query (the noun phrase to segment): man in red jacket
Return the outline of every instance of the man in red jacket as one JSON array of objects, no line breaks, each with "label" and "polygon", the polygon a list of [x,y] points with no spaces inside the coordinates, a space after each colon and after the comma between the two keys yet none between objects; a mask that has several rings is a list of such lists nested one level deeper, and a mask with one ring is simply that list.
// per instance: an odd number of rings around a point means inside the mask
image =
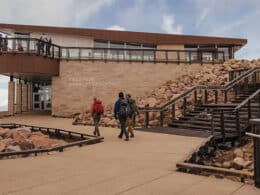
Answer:
[{"label": "man in red jacket", "polygon": [[103,106],[101,101],[95,97],[93,99],[93,103],[91,107],[91,115],[92,115],[95,127],[93,134],[97,136],[100,136],[99,125],[99,121],[100,123],[101,116],[104,112],[104,106]]}]

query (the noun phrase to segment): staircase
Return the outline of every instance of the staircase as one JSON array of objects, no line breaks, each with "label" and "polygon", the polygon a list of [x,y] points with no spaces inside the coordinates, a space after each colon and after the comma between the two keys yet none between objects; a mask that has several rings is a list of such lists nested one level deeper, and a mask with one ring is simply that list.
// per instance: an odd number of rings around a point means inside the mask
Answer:
[{"label": "staircase", "polygon": [[[236,107],[248,98],[260,88],[260,83],[255,85],[248,85],[248,88],[246,90],[242,90],[239,94],[237,94],[231,102],[224,104],[203,104],[199,106],[195,106],[194,110],[186,113],[178,119],[169,124],[169,126],[179,130],[184,130],[209,131],[213,131],[217,135],[222,135],[224,132],[226,137],[231,137],[237,135],[236,113],[232,111],[234,111]],[[239,112],[240,120],[240,126],[245,127],[247,123],[248,117],[248,107],[242,107]],[[251,113],[251,117],[256,117],[259,113],[259,106],[257,98],[253,98],[250,105]],[[246,129],[244,127],[241,133],[243,133]],[[224,128],[222,124],[222,123],[224,123]]]},{"label": "staircase", "polygon": [[[167,114],[171,113],[171,122],[167,125],[174,131],[199,131],[202,133],[209,132],[216,137],[226,139],[238,137],[241,138],[249,128],[249,120],[260,116],[260,68],[253,68],[242,72],[239,69],[239,74],[235,77],[236,73],[232,70],[232,80],[224,86],[209,87],[207,86],[200,86],[194,87],[186,91],[179,96],[164,105],[160,108],[154,109],[147,107],[141,111],[145,112],[145,116],[146,126],[149,127],[149,112],[160,112],[160,118],[161,126],[164,126],[164,120]],[[175,117],[176,104],[181,100],[182,104],[183,114],[179,117]],[[213,101],[208,100],[209,96],[208,94],[213,91],[215,95]],[[193,97],[191,102],[189,102],[192,106],[192,109],[188,110],[188,99],[192,96]],[[198,99],[198,91],[202,92],[204,100]],[[224,99],[221,102],[220,99]]]}]

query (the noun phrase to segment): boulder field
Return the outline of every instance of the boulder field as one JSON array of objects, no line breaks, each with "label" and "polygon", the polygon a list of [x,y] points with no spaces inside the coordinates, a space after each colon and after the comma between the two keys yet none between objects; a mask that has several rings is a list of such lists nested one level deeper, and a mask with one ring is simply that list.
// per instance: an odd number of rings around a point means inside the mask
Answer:
[{"label": "boulder field", "polygon": [[[180,77],[174,80],[169,80],[159,86],[151,91],[145,92],[143,96],[139,97],[134,97],[137,101],[138,106],[142,108],[149,103],[149,107],[159,107],[174,98],[179,95],[186,90],[194,86],[202,85],[211,86],[217,86],[227,84],[228,80],[229,71],[233,70],[244,69],[260,66],[260,59],[256,60],[238,60],[232,59],[222,64],[207,64],[201,65],[201,70],[195,73],[191,71],[187,67],[187,74]],[[101,120],[101,126],[118,127],[118,121],[114,119],[113,114],[113,105],[105,105],[106,107],[104,116]],[[84,113],[74,115],[74,121],[78,122],[82,122],[88,125],[92,125],[93,123],[89,109]],[[151,122],[149,123],[152,125],[159,125],[159,113],[151,113],[150,118]],[[141,126],[144,125],[144,115],[142,114],[137,117],[137,126]],[[176,116],[181,115],[181,102],[178,102],[176,108]],[[213,101],[213,92],[209,96],[209,101]],[[198,98],[202,98],[202,94],[198,94]],[[188,101],[189,103],[189,96]]]}]

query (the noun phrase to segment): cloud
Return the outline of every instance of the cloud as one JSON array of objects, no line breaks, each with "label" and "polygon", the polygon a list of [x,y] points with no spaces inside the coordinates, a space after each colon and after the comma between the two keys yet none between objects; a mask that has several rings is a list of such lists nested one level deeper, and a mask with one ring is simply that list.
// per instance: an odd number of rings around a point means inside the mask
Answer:
[{"label": "cloud", "polygon": [[0,88],[0,111],[7,111],[8,107],[7,109],[8,105],[8,89],[6,89]]},{"label": "cloud", "polygon": [[109,27],[108,26],[107,30],[113,30],[123,31],[127,30],[123,27],[118,25],[113,25]]},{"label": "cloud", "polygon": [[182,25],[175,24],[175,19],[173,15],[164,15],[162,19],[162,23],[161,27],[163,31],[167,32],[165,33],[176,34],[181,34],[183,33],[183,29]]},{"label": "cloud", "polygon": [[206,18],[209,14],[210,12],[210,8],[208,7],[204,7],[202,10],[201,14],[200,14],[196,23],[196,27],[199,27],[200,25]]},{"label": "cloud", "polygon": [[9,77],[0,75],[0,84],[7,84],[9,81]]},{"label": "cloud", "polygon": [[77,0],[77,3],[73,0],[54,0],[50,1],[42,0],[22,0],[0,0],[0,22],[5,23],[30,24],[38,25],[73,26],[78,26],[82,25],[89,20],[91,16],[95,16],[101,9],[112,5],[115,0]]}]

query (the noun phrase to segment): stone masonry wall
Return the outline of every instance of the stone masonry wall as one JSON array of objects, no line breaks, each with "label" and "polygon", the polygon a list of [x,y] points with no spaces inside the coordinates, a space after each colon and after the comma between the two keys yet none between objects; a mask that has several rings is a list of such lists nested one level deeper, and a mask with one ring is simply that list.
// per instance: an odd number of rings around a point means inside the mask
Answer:
[{"label": "stone masonry wall", "polygon": [[140,96],[145,95],[145,92],[149,91],[159,86],[166,81],[178,78],[190,71],[191,72],[198,72],[201,68],[200,64],[183,64],[147,63],[111,62],[95,61],[61,61],[60,66],[60,75],[57,77],[53,77],[52,82],[52,115],[68,117],[76,113],[85,111],[89,109],[94,95],[102,100],[105,106],[112,105],[116,99],[119,91],[128,92],[135,96]]}]

